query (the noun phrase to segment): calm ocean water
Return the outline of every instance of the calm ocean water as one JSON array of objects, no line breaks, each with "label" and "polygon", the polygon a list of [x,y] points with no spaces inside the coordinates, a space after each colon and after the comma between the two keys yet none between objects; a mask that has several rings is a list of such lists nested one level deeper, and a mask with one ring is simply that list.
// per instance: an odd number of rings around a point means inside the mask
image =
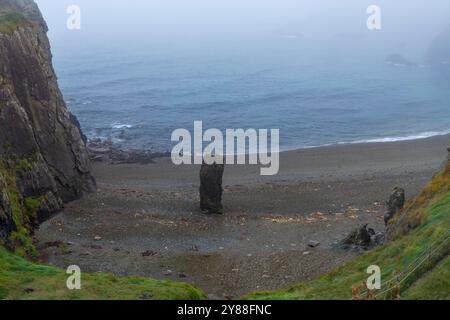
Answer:
[{"label": "calm ocean water", "polygon": [[436,67],[425,66],[403,67],[384,64],[384,56],[373,54],[367,55],[339,49],[329,50],[306,46],[300,42],[293,42],[288,39],[278,39],[279,43],[270,47],[235,47],[228,50],[202,48],[181,50],[168,47],[156,48],[116,47],[91,49],[67,54],[68,50],[58,46],[55,50],[55,63],[61,87],[70,108],[79,119],[86,135],[91,138],[111,139],[125,148],[142,148],[165,152],[171,148],[170,135],[175,128],[192,129],[194,120],[202,120],[205,128],[280,128],[281,149],[301,148],[332,144],[368,141],[386,141],[408,139],[450,133],[450,66],[444,65]]}]

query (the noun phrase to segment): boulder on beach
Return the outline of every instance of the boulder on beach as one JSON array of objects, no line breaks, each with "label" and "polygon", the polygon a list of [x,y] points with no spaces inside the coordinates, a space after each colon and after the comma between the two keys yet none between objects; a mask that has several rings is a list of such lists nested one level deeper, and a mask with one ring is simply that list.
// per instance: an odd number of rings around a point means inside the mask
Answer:
[{"label": "boulder on beach", "polygon": [[212,214],[223,214],[222,195],[223,191],[222,184],[224,169],[224,165],[215,163],[210,165],[204,163],[201,168],[200,173],[200,206],[203,213]]},{"label": "boulder on beach", "polygon": [[356,229],[349,234],[341,243],[345,246],[357,246],[366,248],[370,246],[371,242],[371,236],[375,234],[374,230],[366,227],[369,226],[366,224]]},{"label": "boulder on beach", "polygon": [[339,243],[339,247],[346,249],[358,249],[367,250],[376,246],[381,245],[385,242],[385,232],[376,232],[373,228],[368,228],[367,223],[355,229],[351,232]]},{"label": "boulder on beach", "polygon": [[387,202],[387,211],[384,217],[385,224],[388,225],[389,221],[402,209],[403,209],[405,202],[405,190],[401,188],[397,187],[395,187],[388,201]]}]

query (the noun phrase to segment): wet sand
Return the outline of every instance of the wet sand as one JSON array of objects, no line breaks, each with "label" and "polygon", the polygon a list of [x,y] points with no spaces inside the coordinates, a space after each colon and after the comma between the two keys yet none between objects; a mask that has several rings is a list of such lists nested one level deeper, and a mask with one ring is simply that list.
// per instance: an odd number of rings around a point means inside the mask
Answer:
[{"label": "wet sand", "polygon": [[[201,214],[198,207],[198,166],[174,166],[168,158],[157,159],[156,163],[147,165],[94,163],[94,171],[99,187],[98,192],[66,206],[65,211],[43,224],[35,235],[46,262],[65,268],[73,264],[79,265],[84,272],[108,271],[121,275],[139,275],[162,279],[190,282],[205,290],[210,298],[233,298],[252,291],[270,290],[309,280],[342,264],[361,253],[336,249],[332,244],[357,226],[367,223],[377,230],[383,230],[384,203],[395,186],[404,187],[409,198],[419,192],[441,165],[446,157],[449,135],[420,140],[388,143],[344,145],[285,152],[280,157],[280,172],[277,176],[265,177],[259,175],[260,166],[226,166],[224,180],[224,216],[206,216]],[[307,246],[310,240],[320,241],[320,245],[314,249]]]}]

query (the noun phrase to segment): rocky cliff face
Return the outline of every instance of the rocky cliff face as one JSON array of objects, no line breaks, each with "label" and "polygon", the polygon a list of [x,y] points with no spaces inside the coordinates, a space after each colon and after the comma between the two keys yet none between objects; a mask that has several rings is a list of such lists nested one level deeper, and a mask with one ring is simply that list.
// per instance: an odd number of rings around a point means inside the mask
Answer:
[{"label": "rocky cliff face", "polygon": [[0,240],[14,247],[24,245],[28,234],[35,224],[62,208],[63,203],[76,199],[95,189],[95,181],[91,175],[87,150],[80,131],[74,118],[67,109],[57,83],[57,79],[52,64],[52,59],[49,42],[46,35],[47,27],[36,4],[31,0],[0,0],[0,228]]}]

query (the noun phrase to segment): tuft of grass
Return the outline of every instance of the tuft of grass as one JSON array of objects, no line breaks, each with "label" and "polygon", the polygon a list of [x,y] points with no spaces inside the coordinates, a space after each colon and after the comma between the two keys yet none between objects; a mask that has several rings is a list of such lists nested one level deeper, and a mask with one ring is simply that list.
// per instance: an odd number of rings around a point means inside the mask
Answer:
[{"label": "tuft of grass", "polygon": [[4,13],[0,13],[0,33],[3,34],[9,35],[13,33],[19,27],[24,25],[28,22],[25,16],[22,14],[18,12],[8,12]]},{"label": "tuft of grass", "polygon": [[30,262],[0,247],[0,299],[27,299],[38,300],[42,299],[69,300],[98,300],[102,299],[125,300],[145,299],[162,300],[197,300],[206,298],[205,293],[189,284],[170,281],[162,281],[138,277],[119,277],[106,273],[99,273],[93,274],[81,273],[81,290],[69,290],[66,285],[68,276],[64,270],[54,267],[41,265]]},{"label": "tuft of grass", "polygon": [[[242,298],[246,299],[269,300],[318,299],[335,300],[352,299],[352,288],[361,287],[369,275],[365,272],[370,265],[378,265],[381,269],[383,282],[389,279],[404,269],[419,256],[433,243],[447,234],[450,226],[450,161],[443,170],[438,174],[415,200],[409,204],[396,222],[399,232],[395,239],[384,246],[366,254],[329,273],[310,282],[292,286],[285,289],[269,292],[252,293]],[[448,243],[440,255],[431,260],[413,273],[401,286],[400,291],[405,294],[404,298],[427,298],[427,291],[436,289],[429,297],[435,299],[446,299],[449,295],[448,284],[449,274],[448,261],[449,247]],[[440,277],[447,277],[447,285],[438,283],[444,280]],[[443,258],[445,262],[437,268],[433,269]],[[408,290],[417,280],[417,285],[414,289]],[[427,277],[425,274],[433,270]]]}]

